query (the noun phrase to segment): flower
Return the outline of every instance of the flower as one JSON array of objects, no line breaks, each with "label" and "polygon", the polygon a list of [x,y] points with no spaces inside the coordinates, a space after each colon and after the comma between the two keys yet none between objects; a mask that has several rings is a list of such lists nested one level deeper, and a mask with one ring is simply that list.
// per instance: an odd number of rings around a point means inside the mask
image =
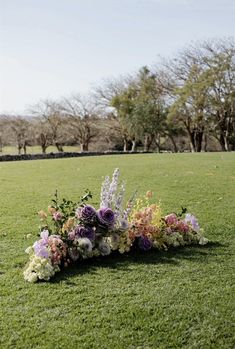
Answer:
[{"label": "flower", "polygon": [[152,199],[152,194],[153,196],[152,191],[147,191],[146,194],[146,198],[150,199],[151,197]]},{"label": "flower", "polygon": [[98,219],[101,224],[106,226],[111,227],[115,224],[115,215],[111,208],[100,208],[97,213]]},{"label": "flower", "polygon": [[113,250],[114,250],[118,249],[119,245],[120,239],[119,235],[116,233],[112,234],[109,238],[108,236],[107,240],[109,244],[112,249]]},{"label": "flower", "polygon": [[87,238],[81,238],[77,239],[77,241],[78,246],[81,250],[81,252],[86,253],[91,252],[92,250],[92,246],[91,241]]},{"label": "flower", "polygon": [[76,210],[76,214],[75,212],[77,218],[82,220],[88,223],[94,221],[96,217],[97,216],[96,211],[94,207],[90,205],[86,205],[83,207],[81,207]]},{"label": "flower", "polygon": [[201,236],[199,241],[199,245],[206,245],[207,244],[209,240],[206,238],[202,236]]},{"label": "flower", "polygon": [[141,236],[139,239],[138,244],[140,248],[141,249],[146,251],[151,249],[152,247],[152,242],[145,236]]},{"label": "flower", "polygon": [[94,230],[90,227],[85,227],[81,225],[77,225],[74,230],[75,237],[86,238],[87,238],[92,241],[95,239],[95,234]]},{"label": "flower", "polygon": [[78,250],[74,247],[72,247],[68,249],[68,254],[72,261],[76,262],[79,258],[79,254]]},{"label": "flower", "polygon": [[190,230],[189,226],[186,222],[181,220],[182,221],[178,221],[176,225],[177,230],[178,230],[182,233],[186,233]]},{"label": "flower", "polygon": [[47,218],[47,216],[46,212],[45,212],[42,210],[38,212],[38,216],[41,217],[39,218],[43,220]]},{"label": "flower", "polygon": [[129,226],[129,224],[127,220],[123,219],[122,218],[119,222],[119,228],[122,230],[127,230]]},{"label": "flower", "polygon": [[53,215],[56,211],[56,209],[54,207],[48,206],[48,210],[49,214]]},{"label": "flower", "polygon": [[102,240],[101,240],[98,246],[98,248],[100,252],[101,255],[104,256],[109,255],[111,253],[111,249],[109,244],[106,241]]},{"label": "flower", "polygon": [[53,213],[53,219],[56,221],[60,221],[62,219],[63,215],[61,212],[57,211]]},{"label": "flower", "polygon": [[167,225],[173,225],[177,224],[178,220],[176,214],[174,213],[172,213],[170,214],[166,216],[165,215],[165,220]]},{"label": "flower", "polygon": [[47,247],[48,245],[48,238],[49,234],[48,230],[43,230],[41,233],[41,239],[35,242],[33,246],[35,255],[40,257],[47,258],[49,257],[49,252]]},{"label": "flower", "polygon": [[189,213],[185,215],[185,217],[184,221],[189,224],[191,225],[192,229],[196,232],[198,232],[200,228],[197,220],[195,216]]}]

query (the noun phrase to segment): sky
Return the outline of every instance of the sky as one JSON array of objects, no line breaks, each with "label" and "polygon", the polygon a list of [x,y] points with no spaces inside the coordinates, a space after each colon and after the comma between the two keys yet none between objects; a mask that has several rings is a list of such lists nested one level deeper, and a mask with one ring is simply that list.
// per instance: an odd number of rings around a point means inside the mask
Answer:
[{"label": "sky", "polygon": [[103,79],[112,78],[134,72],[143,66],[156,64],[160,56],[171,57],[192,41],[213,38],[235,37],[235,0],[0,0],[0,113],[8,113],[23,114],[28,112],[32,105],[43,99],[57,99],[75,93],[87,94],[92,87],[102,83]]}]

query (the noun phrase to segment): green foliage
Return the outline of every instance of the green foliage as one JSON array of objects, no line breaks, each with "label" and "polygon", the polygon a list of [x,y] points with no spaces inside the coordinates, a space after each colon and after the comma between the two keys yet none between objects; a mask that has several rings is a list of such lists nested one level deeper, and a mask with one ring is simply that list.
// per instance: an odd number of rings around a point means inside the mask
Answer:
[{"label": "green foliage", "polygon": [[111,102],[111,106],[116,108],[120,121],[129,136],[130,139],[141,140],[146,140],[148,137],[148,141],[152,142],[155,137],[163,131],[163,123],[166,118],[166,110],[162,91],[156,80],[156,76],[149,71],[147,67],[143,67],[139,72],[135,80],[130,83],[129,86],[114,97]]},{"label": "green foliage", "polygon": [[[235,153],[205,153],[203,154],[160,154],[112,156],[72,159],[46,160],[4,163],[0,164],[1,207],[0,224],[0,295],[1,299],[0,320],[0,349],[26,349],[77,348],[81,349],[112,348],[119,349],[154,348],[230,349],[234,347],[234,278],[235,174]],[[97,207],[102,177],[118,166],[123,178],[127,179],[128,196],[138,187],[139,195],[150,189],[154,191],[156,201],[161,200],[165,214],[185,206],[198,217],[199,221],[211,243],[203,247],[189,247],[161,252],[156,251],[88,260],[59,274],[50,283],[29,284],[23,280],[22,270],[28,258],[24,251],[36,238],[38,221],[37,212],[50,202],[51,195],[58,187],[62,196],[76,203],[87,186],[93,192],[92,204]],[[28,233],[33,235],[27,238]]]}]

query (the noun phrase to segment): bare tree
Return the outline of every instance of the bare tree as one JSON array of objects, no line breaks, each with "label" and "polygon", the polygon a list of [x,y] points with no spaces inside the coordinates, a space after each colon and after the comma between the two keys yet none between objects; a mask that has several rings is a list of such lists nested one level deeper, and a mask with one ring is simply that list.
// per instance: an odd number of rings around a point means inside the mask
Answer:
[{"label": "bare tree", "polygon": [[64,122],[61,109],[61,105],[57,102],[48,100],[43,100],[31,108],[31,112],[37,117],[40,118],[40,122],[38,124],[39,128],[37,137],[42,147],[42,151],[45,152],[47,147],[51,144],[55,146],[59,150],[57,151],[63,152],[63,145],[65,141]]},{"label": "bare tree", "polygon": [[89,150],[89,146],[90,144],[98,134],[99,130],[98,123],[99,118],[96,110],[96,106],[92,102],[89,97],[83,97],[80,95],[74,95],[69,98],[65,98],[61,104],[61,108],[66,125],[67,131],[70,136],[70,140],[75,144],[79,144],[80,146],[81,152]]}]

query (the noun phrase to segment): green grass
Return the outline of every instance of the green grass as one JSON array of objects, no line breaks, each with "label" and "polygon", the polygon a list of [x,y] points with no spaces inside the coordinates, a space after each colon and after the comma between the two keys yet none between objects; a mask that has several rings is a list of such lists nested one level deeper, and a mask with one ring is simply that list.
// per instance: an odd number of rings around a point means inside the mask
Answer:
[{"label": "green grass", "polygon": [[[235,347],[234,310],[234,279],[235,175],[235,153],[206,153],[204,154],[157,154],[116,156],[0,163],[0,246],[0,296],[1,300],[0,323],[0,348],[68,349],[106,349],[150,349],[190,348],[194,349],[221,348],[231,349]],[[128,195],[137,187],[141,194],[150,189],[154,191],[156,200],[161,200],[165,213],[180,209],[182,204],[197,216],[211,244],[201,247],[188,247],[161,252],[157,251],[119,256],[115,255],[86,261],[59,274],[50,283],[29,284],[23,280],[22,271],[28,257],[23,250],[35,240],[38,227],[37,211],[47,207],[56,188],[58,188],[61,195],[75,200],[79,198],[85,188],[90,188],[94,195],[92,202],[97,205],[99,198],[99,188],[104,175],[112,172],[115,167],[119,167],[123,178],[128,180]],[[30,233],[35,234],[29,241],[24,237]]]}]

